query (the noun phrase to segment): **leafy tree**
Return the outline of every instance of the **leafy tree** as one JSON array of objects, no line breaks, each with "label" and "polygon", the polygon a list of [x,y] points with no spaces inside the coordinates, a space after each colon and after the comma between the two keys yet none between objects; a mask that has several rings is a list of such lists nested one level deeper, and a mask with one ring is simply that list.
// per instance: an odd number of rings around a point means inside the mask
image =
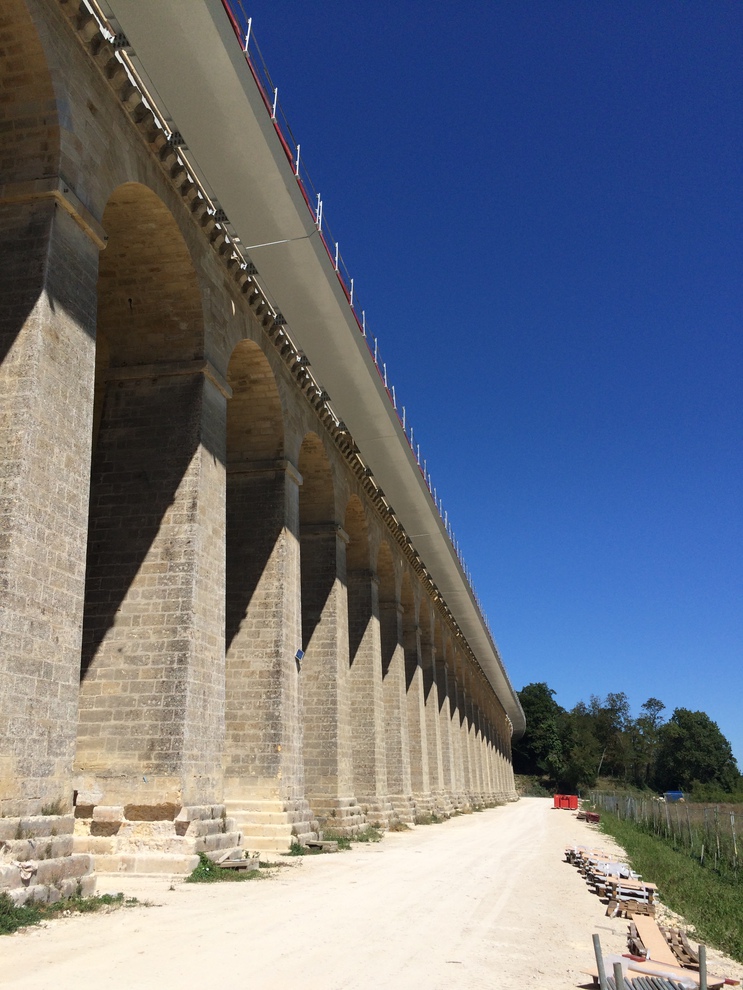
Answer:
[{"label": "leafy tree", "polygon": [[590,710],[595,720],[595,733],[602,750],[600,764],[605,775],[626,779],[628,775],[628,767],[631,762],[627,732],[631,721],[629,700],[624,692],[608,693],[604,702],[595,696],[591,697]]},{"label": "leafy tree", "polygon": [[518,694],[526,719],[526,730],[524,736],[514,744],[513,751],[514,770],[518,773],[541,775],[548,777],[550,781],[555,781],[560,774],[563,764],[562,742],[560,736],[561,721],[564,711],[554,699],[555,692],[544,681],[527,685]]},{"label": "leafy tree", "polygon": [[655,765],[659,734],[662,723],[662,713],[666,707],[663,702],[651,696],[641,707],[641,714],[632,724],[629,731],[632,756],[632,780],[637,787],[647,787],[652,784],[655,774]]},{"label": "leafy tree", "polygon": [[565,755],[564,767],[559,783],[560,789],[571,793],[595,785],[602,749],[596,733],[596,725],[595,712],[584,703],[580,702],[565,716],[563,728],[563,748]]},{"label": "leafy tree", "polygon": [[641,707],[641,714],[640,718],[650,727],[655,730],[659,728],[662,722],[662,713],[666,707],[664,703],[655,697],[650,697]]},{"label": "leafy tree", "polygon": [[740,774],[730,744],[717,725],[703,712],[677,707],[667,723],[660,728],[655,773],[655,785],[661,790],[690,788],[694,783],[705,785],[717,785],[727,792],[734,791],[740,781]]}]

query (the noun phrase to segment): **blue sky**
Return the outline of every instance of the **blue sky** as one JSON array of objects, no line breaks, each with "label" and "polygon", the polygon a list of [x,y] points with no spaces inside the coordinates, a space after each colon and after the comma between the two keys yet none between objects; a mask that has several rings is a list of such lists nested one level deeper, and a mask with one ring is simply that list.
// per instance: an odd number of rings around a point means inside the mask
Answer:
[{"label": "blue sky", "polygon": [[651,695],[667,705],[705,710],[729,738],[743,770],[742,444],[743,414],[741,127],[743,8],[736,0],[609,2],[603,0],[376,4],[245,0],[254,30],[367,315],[463,550],[515,688],[544,679],[565,707],[611,691],[627,691],[635,711]]}]

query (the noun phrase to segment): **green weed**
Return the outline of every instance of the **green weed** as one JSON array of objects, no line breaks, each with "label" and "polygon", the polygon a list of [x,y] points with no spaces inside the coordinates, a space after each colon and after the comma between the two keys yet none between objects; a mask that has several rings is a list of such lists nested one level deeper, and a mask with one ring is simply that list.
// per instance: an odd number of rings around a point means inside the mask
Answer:
[{"label": "green weed", "polygon": [[435,813],[426,813],[424,814],[416,815],[414,820],[416,825],[428,825],[441,823],[443,819]]},{"label": "green weed", "polygon": [[333,831],[324,830],[322,834],[324,840],[336,842],[339,851],[347,851],[351,849],[352,838],[347,836],[341,835]]},{"label": "green weed", "polygon": [[188,883],[240,882],[260,878],[261,874],[259,869],[249,870],[241,870],[223,869],[215,863],[204,853],[199,853],[199,864],[184,881]]},{"label": "green weed", "polygon": [[136,898],[125,898],[121,892],[114,895],[106,894],[98,896],[84,897],[77,895],[60,900],[53,904],[34,903],[30,905],[16,906],[6,892],[1,892],[0,897],[0,934],[9,934],[23,928],[65,913],[91,913],[106,908],[128,907],[139,904]]},{"label": "green weed", "polygon": [[285,855],[292,856],[296,856],[315,855],[320,853],[320,850],[316,848],[310,848],[303,845],[296,839],[292,839],[292,841],[289,850]]},{"label": "green weed", "polygon": [[370,825],[363,831],[358,833],[354,836],[352,841],[356,843],[369,843],[380,842],[383,837],[383,833],[381,829],[378,825]]},{"label": "green weed", "polygon": [[633,823],[602,810],[601,830],[615,838],[626,851],[633,868],[646,879],[658,885],[664,903],[694,926],[697,938],[723,951],[743,963],[743,877],[721,876],[703,867],[685,853],[674,850],[665,840],[644,832]]}]

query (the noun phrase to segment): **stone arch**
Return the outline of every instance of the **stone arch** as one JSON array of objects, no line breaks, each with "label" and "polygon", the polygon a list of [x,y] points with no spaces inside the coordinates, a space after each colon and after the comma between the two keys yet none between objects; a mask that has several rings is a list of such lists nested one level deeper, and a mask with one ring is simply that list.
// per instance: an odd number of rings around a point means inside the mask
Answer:
[{"label": "stone arch", "polygon": [[[198,276],[174,217],[152,190],[134,182],[114,189],[102,217],[110,239],[99,268],[95,400],[77,762],[80,789],[88,803],[129,804],[154,816],[187,803],[213,799],[221,737],[223,582],[223,544],[214,536],[224,529],[224,388],[205,376],[203,311]],[[204,746],[204,737],[219,715],[219,724]],[[198,739],[191,728],[202,719]]]},{"label": "stone arch", "polygon": [[[328,542],[329,535],[335,528],[335,515],[332,470],[323,444],[317,434],[310,432],[303,439],[299,453],[298,468],[301,479],[299,502],[299,520],[302,575],[302,615],[303,645],[307,650],[319,621],[326,598],[335,580],[335,564],[329,565],[334,553],[325,546],[325,553],[316,551],[316,545]],[[324,567],[319,568],[323,575],[317,573],[319,560],[324,556]]]},{"label": "stone arch", "polygon": [[284,455],[284,429],[282,405],[275,377],[266,357],[258,345],[251,340],[241,340],[234,349],[228,367],[228,380],[232,393],[228,406],[227,425],[227,450],[228,464],[235,464],[243,461],[264,462],[270,466]]},{"label": "stone arch", "polygon": [[[3,320],[0,326],[0,363],[4,363],[6,356],[19,336],[45,285],[44,268],[47,262],[56,204],[51,195],[44,195],[45,189],[60,172],[61,138],[57,102],[50,66],[38,31],[25,0],[6,0],[0,25],[0,92],[4,95],[0,104],[0,181],[5,187],[6,198],[0,202],[0,269],[5,287],[13,286],[13,293],[5,292]],[[13,379],[0,374],[0,389],[5,397],[13,393]],[[25,184],[33,182],[41,186],[42,195],[31,197]]]},{"label": "stone arch", "polygon": [[422,695],[428,758],[429,784],[434,801],[436,811],[445,814],[451,813],[451,805],[445,793],[445,778],[443,766],[443,743],[441,734],[440,719],[439,687],[436,666],[435,633],[436,618],[431,600],[427,595],[423,595],[419,609],[422,691]]},{"label": "stone arch", "polygon": [[302,480],[299,499],[299,518],[302,595],[302,638],[305,651],[309,649],[336,579],[336,558],[335,543],[336,537],[335,504],[332,471],[326,450],[316,433],[306,433],[300,448],[298,468]]},{"label": "stone arch", "polygon": [[99,263],[96,339],[96,385],[94,405],[94,448],[97,441],[106,389],[105,384],[110,370],[192,361],[204,355],[204,324],[200,288],[187,246],[170,211],[154,192],[140,183],[130,182],[118,186],[110,196],[101,220],[109,239]]},{"label": "stone arch", "polygon": [[292,627],[287,605],[296,594],[287,562],[295,549],[290,496],[296,497],[297,474],[284,459],[285,428],[279,388],[268,360],[256,342],[245,339],[235,346],[226,372],[231,395],[227,403],[226,442],[226,613],[225,620],[226,732],[225,797],[243,807],[244,801],[258,798],[282,800],[293,797],[298,740],[289,733],[280,712],[291,709],[296,689],[296,673],[290,668],[285,653],[296,651],[299,635]]},{"label": "stone arch", "polygon": [[369,531],[365,513],[360,498],[354,494],[348,501],[345,516],[345,528],[349,538],[347,557],[347,565],[349,570],[368,570],[370,566],[370,554]]},{"label": "stone arch", "polygon": [[50,69],[41,39],[25,0],[4,0],[0,40],[4,55],[0,61],[0,89],[4,95],[0,112],[0,121],[7,126],[0,128],[0,157],[3,161],[3,182],[16,182],[41,179],[58,175],[61,150],[61,139],[56,96]]},{"label": "stone arch", "polygon": [[403,642],[403,610],[398,593],[397,570],[390,545],[384,540],[380,545],[377,561],[377,570],[379,581],[381,640],[387,780],[390,801],[397,816],[406,821],[412,821],[414,814],[411,785],[409,735],[406,705],[405,676],[405,654]]},{"label": "stone arch", "polygon": [[419,603],[411,575],[406,567],[403,577],[401,589],[404,659],[405,693],[409,741],[411,784],[418,812],[425,814],[432,810],[430,789],[427,732],[424,704],[421,644],[421,633],[419,621]]},{"label": "stone arch", "polygon": [[435,659],[438,690],[439,711],[441,712],[448,697],[448,689],[445,666],[447,658],[446,655],[446,640],[444,636],[443,624],[439,615],[434,613],[433,638],[433,645],[435,653]]},{"label": "stone arch", "polygon": [[406,690],[410,689],[411,683],[419,663],[418,620],[416,602],[412,582],[407,569],[403,574],[400,597],[400,603],[402,607],[403,639],[406,654],[405,671]]},{"label": "stone arch", "polygon": [[382,685],[378,577],[370,570],[370,547],[367,521],[360,498],[354,494],[347,503],[344,526],[348,536],[347,561],[348,613],[354,784],[356,797],[378,821],[386,821],[388,817],[384,735],[384,711]]},{"label": "stone arch", "polygon": [[305,654],[302,664],[304,763],[307,794],[311,807],[321,819],[333,815],[338,829],[346,827],[349,809],[354,804],[350,701],[349,642],[347,600],[346,555],[347,535],[335,520],[335,497],[332,468],[324,446],[317,434],[310,432],[305,435],[300,450],[298,467],[302,480],[299,497],[302,633]]},{"label": "stone arch", "polygon": [[306,527],[314,525],[321,525],[335,521],[335,504],[333,478],[329,459],[322,442],[316,433],[308,432],[303,439],[300,450],[298,467],[302,480],[300,503],[300,526]]},{"label": "stone arch", "polygon": [[[383,541],[380,545],[377,558],[377,572],[379,583],[379,594],[380,608],[386,612],[397,611],[398,607],[397,584],[394,562],[389,545]],[[395,618],[395,622],[382,622],[382,669],[383,677],[387,676],[394,653],[398,646],[397,623]]]},{"label": "stone arch", "polygon": [[[268,360],[257,344],[244,339],[234,348],[227,371],[227,380],[232,393],[227,405],[226,450],[227,476],[227,568],[226,647],[229,655],[233,642],[248,614],[254,594],[263,579],[264,587],[258,592],[261,600],[275,593],[275,576],[270,573],[269,562],[286,526],[284,499],[285,478],[283,413],[277,384]],[[244,641],[237,650],[241,653],[249,644]]]},{"label": "stone arch", "polygon": [[448,800],[455,806],[457,801],[456,770],[452,739],[451,706],[447,648],[448,642],[441,617],[435,613],[434,618],[434,641],[436,682],[438,695],[438,714],[441,745],[441,773],[443,777],[443,786]]},{"label": "stone arch", "polygon": [[60,172],[61,134],[53,77],[44,47],[43,6],[18,0],[3,0],[0,22],[0,259],[2,305],[0,311],[0,537],[0,626],[3,630],[0,679],[13,687],[0,702],[0,745],[4,769],[0,783],[0,800],[4,814],[38,815],[45,804],[70,810],[72,798],[71,774],[74,752],[88,493],[90,395],[93,363],[94,291],[98,249],[66,212],[57,208],[57,178]]},{"label": "stone arch", "polygon": [[357,658],[360,646],[367,632],[374,611],[370,593],[370,552],[368,528],[362,504],[357,495],[350,498],[346,508],[344,527],[348,540],[346,560],[349,618],[349,661],[352,668]]}]

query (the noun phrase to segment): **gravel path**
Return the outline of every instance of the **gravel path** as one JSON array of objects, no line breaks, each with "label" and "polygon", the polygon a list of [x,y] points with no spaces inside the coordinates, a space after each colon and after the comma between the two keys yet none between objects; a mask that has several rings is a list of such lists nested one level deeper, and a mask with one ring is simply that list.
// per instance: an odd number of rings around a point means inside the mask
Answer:
[{"label": "gravel path", "polygon": [[626,922],[605,918],[603,905],[587,889],[574,868],[563,862],[564,846],[571,842],[610,845],[568,811],[554,811],[546,800],[524,799],[515,804],[384,837],[380,844],[361,845],[341,854],[292,859],[269,879],[239,884],[189,885],[161,878],[101,877],[99,892],[123,890],[154,905],[61,920],[0,940],[0,986],[34,990],[77,990],[81,987],[146,990],[237,987],[255,990],[406,990],[425,986],[429,990],[508,990],[573,988],[587,981],[580,971],[592,962],[591,934],[598,931],[606,952],[626,951]]}]

